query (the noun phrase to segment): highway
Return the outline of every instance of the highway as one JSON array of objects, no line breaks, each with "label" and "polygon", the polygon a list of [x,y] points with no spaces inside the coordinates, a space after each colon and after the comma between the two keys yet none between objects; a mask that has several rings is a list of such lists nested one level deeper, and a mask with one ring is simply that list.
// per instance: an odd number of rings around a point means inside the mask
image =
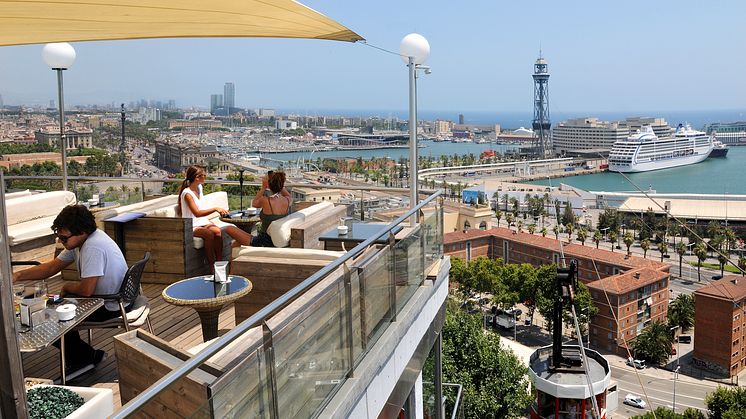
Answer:
[{"label": "highway", "polygon": [[[619,365],[615,363],[612,367],[612,379],[617,381],[619,392],[619,406],[612,417],[631,417],[660,406],[672,407],[673,402],[673,373],[662,369],[650,369],[638,370],[639,379],[632,368],[623,364]],[[676,383],[676,411],[681,413],[685,409],[690,407],[706,411],[704,400],[705,395],[715,390],[719,384],[703,380],[695,382],[690,378],[681,379],[681,374]],[[647,409],[641,409],[623,404],[624,398],[629,393],[642,396],[648,404]],[[647,400],[640,386],[640,381],[644,385],[647,396]]]}]

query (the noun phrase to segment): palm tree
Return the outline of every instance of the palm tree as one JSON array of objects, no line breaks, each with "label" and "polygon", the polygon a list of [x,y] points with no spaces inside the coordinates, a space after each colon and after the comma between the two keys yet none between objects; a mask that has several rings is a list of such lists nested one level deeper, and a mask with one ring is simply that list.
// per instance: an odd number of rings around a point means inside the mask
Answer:
[{"label": "palm tree", "polygon": [[657,245],[657,248],[660,253],[661,257],[661,262],[663,262],[664,256],[667,252],[668,248],[668,244],[665,240],[661,240]]},{"label": "palm tree", "polygon": [[652,322],[646,327],[643,330],[637,338],[633,341],[633,345],[636,355],[658,365],[668,359],[671,354],[672,344],[672,338],[669,332],[668,326],[656,320]]},{"label": "palm tree", "polygon": [[517,230],[518,232],[522,232],[523,222],[522,220],[518,220],[517,223]]},{"label": "palm tree", "polygon": [[559,225],[555,224],[552,230],[554,233],[556,237],[556,240],[558,240],[558,236],[560,232],[560,230]]},{"label": "palm tree", "polygon": [[643,239],[640,243],[640,247],[641,247],[644,253],[644,258],[646,258],[646,254],[647,252],[650,248],[651,244],[649,239]]},{"label": "palm tree", "polygon": [[694,311],[695,307],[694,302],[694,296],[690,294],[680,294],[669,306],[668,312],[669,322],[669,326],[675,326],[680,327],[682,332],[685,332],[694,325]]},{"label": "palm tree", "polygon": [[577,240],[581,242],[581,246],[582,244],[584,247],[584,243],[586,240],[588,235],[588,231],[584,228],[581,228],[577,233]]},{"label": "palm tree", "polygon": [[599,247],[600,241],[602,240],[602,236],[600,232],[601,231],[596,230],[594,233],[593,238],[594,243],[595,242],[597,250]]},{"label": "palm tree", "polygon": [[534,234],[536,229],[536,225],[534,224],[530,224],[527,228],[527,229],[530,234]]},{"label": "palm tree", "polygon": [[725,264],[728,262],[729,258],[721,251],[722,252],[718,252],[718,261],[720,266],[721,276],[723,275],[724,269]]},{"label": "palm tree", "polygon": [[497,219],[497,227],[501,226],[500,225],[500,221],[502,217],[502,213],[498,207],[495,211],[495,215]]},{"label": "palm tree", "polygon": [[697,269],[698,273],[698,282],[701,281],[701,275],[700,270],[702,262],[706,260],[707,256],[707,246],[702,242],[698,242],[694,247],[694,252],[698,259]]},{"label": "palm tree", "polygon": [[512,224],[513,220],[513,215],[510,213],[506,213],[505,218],[509,229]]},{"label": "palm tree", "polygon": [[611,231],[609,234],[609,241],[611,244],[611,250],[613,253],[615,245],[617,243],[618,237],[617,233],[615,231]]},{"label": "palm tree", "polygon": [[540,232],[542,236],[542,237],[546,237],[547,233],[547,229],[546,227],[542,227],[540,231]]},{"label": "palm tree", "polygon": [[627,255],[631,255],[630,249],[634,241],[633,235],[629,232],[628,232],[624,234],[623,241],[624,242],[627,249]]},{"label": "palm tree", "polygon": [[685,255],[686,251],[686,246],[683,241],[680,240],[676,246],[676,252],[679,256],[680,273],[679,276],[681,279],[682,275],[682,270],[683,256]]},{"label": "palm tree", "polygon": [[571,240],[571,237],[574,229],[573,225],[570,223],[569,223],[565,226],[565,230],[568,235],[568,242],[572,241]]},{"label": "palm tree", "polygon": [[746,257],[742,256],[738,258],[738,266],[741,270],[742,276],[746,275]]},{"label": "palm tree", "polygon": [[502,200],[504,204],[504,210],[507,214],[508,210],[508,206],[509,198],[508,194],[503,194],[502,196]]}]

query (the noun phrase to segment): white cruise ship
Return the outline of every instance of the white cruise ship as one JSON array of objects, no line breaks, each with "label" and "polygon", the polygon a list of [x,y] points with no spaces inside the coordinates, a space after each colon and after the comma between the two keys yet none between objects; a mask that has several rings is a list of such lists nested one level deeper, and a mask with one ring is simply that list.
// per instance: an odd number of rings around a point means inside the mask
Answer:
[{"label": "white cruise ship", "polygon": [[713,148],[712,137],[703,132],[694,130],[689,125],[685,126],[679,125],[673,136],[665,138],[657,137],[650,126],[644,126],[636,133],[623,140],[615,141],[609,156],[609,170],[619,172],[642,172],[699,163],[709,156]]}]

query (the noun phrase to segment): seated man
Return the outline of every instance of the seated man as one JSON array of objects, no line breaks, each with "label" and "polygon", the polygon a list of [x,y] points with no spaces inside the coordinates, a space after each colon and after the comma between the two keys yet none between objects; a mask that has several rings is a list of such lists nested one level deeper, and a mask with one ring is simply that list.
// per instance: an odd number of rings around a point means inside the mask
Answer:
[{"label": "seated man", "polygon": [[[128,267],[121,251],[115,242],[105,233],[96,227],[94,216],[84,205],[66,206],[53,221],[52,228],[65,249],[53,260],[34,267],[13,273],[13,281],[40,280],[53,276],[75,261],[81,278],[79,282],[63,284],[61,296],[73,296],[88,297],[94,294],[113,294],[118,293]],[[65,349],[67,370],[72,374],[79,370],[99,363],[106,356],[103,350],[95,350],[80,338],[79,332],[71,331],[65,335]],[[86,319],[93,321],[102,321],[121,316],[118,303],[114,301],[106,301],[104,305]]]}]

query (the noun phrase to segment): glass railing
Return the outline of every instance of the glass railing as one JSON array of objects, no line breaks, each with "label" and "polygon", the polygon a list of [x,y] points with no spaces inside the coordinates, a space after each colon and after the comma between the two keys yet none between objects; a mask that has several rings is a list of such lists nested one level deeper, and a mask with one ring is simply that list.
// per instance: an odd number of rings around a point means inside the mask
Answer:
[{"label": "glass railing", "polygon": [[[101,209],[108,207],[122,206],[176,193],[183,179],[173,178],[90,177],[84,176],[70,176],[68,182],[68,190],[74,193],[80,203],[85,204],[99,202],[93,207]],[[303,191],[324,190],[336,190],[338,193],[322,197],[315,197],[308,200],[318,200],[330,198],[334,202],[341,202],[353,207],[352,215],[359,220],[367,220],[371,214],[383,209],[394,209],[402,206],[402,200],[397,198],[382,199],[380,195],[395,194],[408,197],[410,189],[380,187],[370,184],[355,186],[287,182],[286,187],[294,196],[294,200],[302,201]],[[261,184],[259,181],[244,181],[242,186],[235,180],[207,180],[203,188],[205,194],[217,191],[225,191],[228,196],[229,209],[233,210],[249,208]],[[5,176],[6,191],[29,189],[37,191],[51,191],[62,190],[62,183],[59,176]],[[298,194],[294,194],[294,189],[299,190]]]},{"label": "glass railing", "polygon": [[[427,274],[443,256],[443,207],[440,192],[436,192],[390,224],[381,226],[380,232],[354,248],[240,324],[129,402],[112,417],[122,418],[153,410],[153,405],[160,405],[159,394],[194,370],[204,365],[207,360],[237,339],[253,332],[255,337],[228,368],[223,369],[216,380],[209,384],[209,399],[187,417],[256,418],[317,417],[350,375],[354,376],[356,367],[427,278]],[[381,238],[387,239],[384,245],[373,244]],[[419,214],[419,222],[411,223],[414,214]],[[180,416],[169,411],[170,418]]]}]

